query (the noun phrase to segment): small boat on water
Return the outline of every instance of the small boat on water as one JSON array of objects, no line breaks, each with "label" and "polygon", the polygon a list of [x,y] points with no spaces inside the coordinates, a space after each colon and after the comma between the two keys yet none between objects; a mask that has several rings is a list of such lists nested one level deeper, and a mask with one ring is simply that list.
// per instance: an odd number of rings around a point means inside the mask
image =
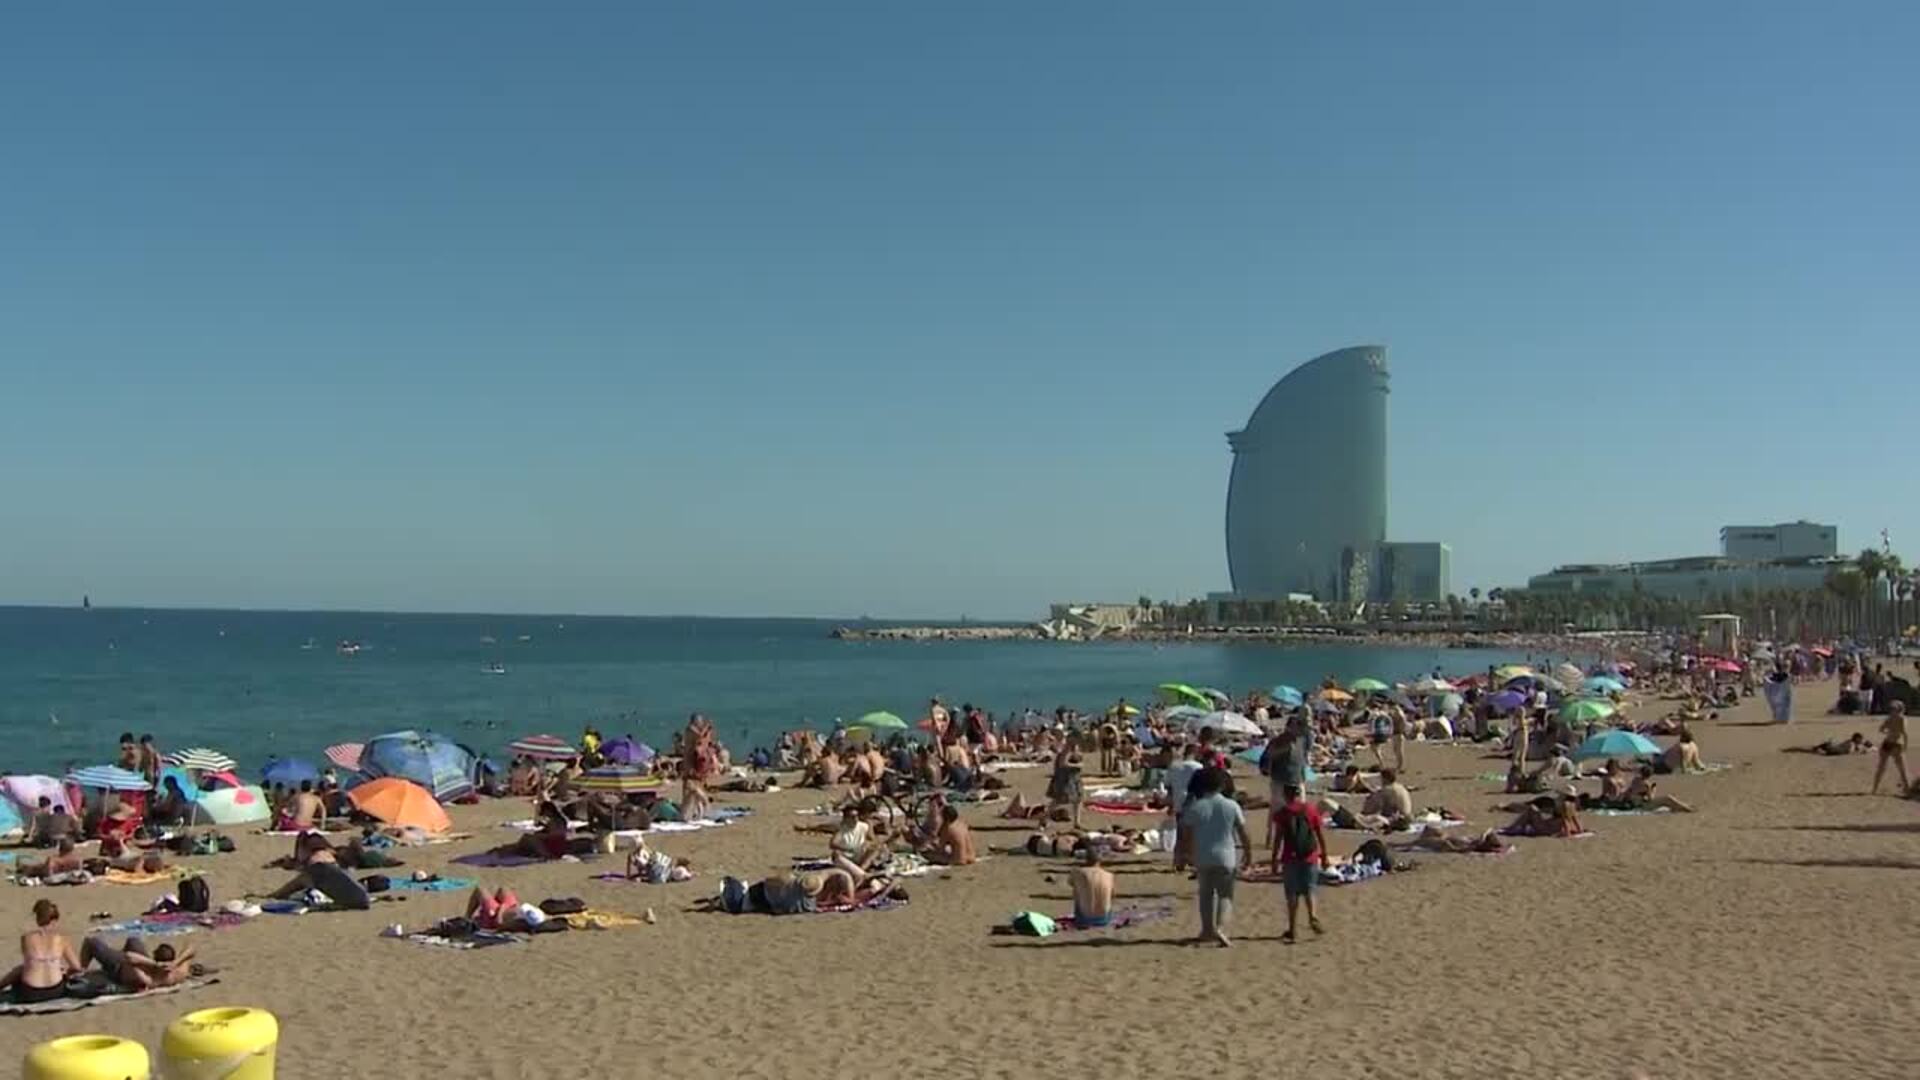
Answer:
[{"label": "small boat on water", "polygon": [[495,675],[503,675],[508,672],[503,662],[496,661],[482,669],[483,673]]},{"label": "small boat on water", "polygon": [[496,644],[496,639],[491,635],[483,635],[480,639],[481,644],[486,645],[491,645]]},{"label": "small boat on water", "polygon": [[342,640],[337,644],[336,651],[342,655],[354,655],[361,651],[363,645],[357,641],[349,640]]},{"label": "small boat on water", "polygon": [[299,647],[305,651],[310,651],[316,648],[317,644],[314,638],[310,637]]}]

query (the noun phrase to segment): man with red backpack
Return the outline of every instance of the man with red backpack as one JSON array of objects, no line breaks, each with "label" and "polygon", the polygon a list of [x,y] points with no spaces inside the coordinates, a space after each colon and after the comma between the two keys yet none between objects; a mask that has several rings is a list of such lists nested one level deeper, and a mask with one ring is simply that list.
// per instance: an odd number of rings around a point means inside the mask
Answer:
[{"label": "man with red backpack", "polygon": [[1317,886],[1319,870],[1329,863],[1322,814],[1304,798],[1302,788],[1296,784],[1287,784],[1284,789],[1285,803],[1272,810],[1271,869],[1281,878],[1287,906],[1287,928],[1281,940],[1289,945],[1295,941],[1295,927],[1299,904],[1304,900],[1311,929],[1317,934],[1325,933],[1316,912],[1313,894]]}]

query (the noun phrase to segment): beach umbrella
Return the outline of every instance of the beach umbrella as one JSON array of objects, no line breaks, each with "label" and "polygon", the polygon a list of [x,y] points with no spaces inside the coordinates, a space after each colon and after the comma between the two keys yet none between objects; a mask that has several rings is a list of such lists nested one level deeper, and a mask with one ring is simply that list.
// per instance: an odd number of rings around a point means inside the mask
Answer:
[{"label": "beach umbrella", "polygon": [[1300,690],[1290,685],[1281,684],[1274,687],[1271,696],[1277,702],[1290,707],[1297,707],[1304,704],[1304,696]]},{"label": "beach umbrella", "polygon": [[1615,677],[1596,675],[1588,678],[1581,683],[1582,688],[1589,691],[1605,694],[1624,692],[1626,688],[1625,683]]},{"label": "beach umbrella", "polygon": [[1217,688],[1207,687],[1194,688],[1213,705],[1223,709],[1229,707],[1232,702],[1231,696]]},{"label": "beach umbrella", "polygon": [[295,786],[306,781],[317,781],[320,776],[320,770],[310,762],[295,758],[271,759],[263,766],[261,774],[263,783]]},{"label": "beach umbrella", "polygon": [[1116,706],[1113,712],[1122,717],[1132,717],[1140,714],[1140,709],[1132,704],[1127,704]]},{"label": "beach umbrella", "polygon": [[1492,694],[1488,699],[1490,705],[1496,710],[1503,712],[1510,711],[1524,705],[1527,700],[1527,695],[1517,690],[1507,689]]},{"label": "beach umbrella", "polygon": [[1427,694],[1447,693],[1456,689],[1454,684],[1443,678],[1436,676],[1429,676],[1419,680],[1412,684],[1411,689],[1416,692]]},{"label": "beach umbrella", "polygon": [[1189,705],[1179,705],[1168,709],[1163,715],[1166,720],[1183,724],[1192,719],[1202,718],[1209,714],[1211,710],[1204,709]]},{"label": "beach umbrella", "polygon": [[1597,758],[1627,758],[1657,755],[1662,752],[1656,743],[1639,734],[1621,729],[1613,729],[1590,736],[1575,749],[1573,756],[1577,761]]},{"label": "beach umbrella", "polygon": [[1318,691],[1317,696],[1322,699],[1339,705],[1343,705],[1353,700],[1353,695],[1343,690],[1336,688],[1327,688]]},{"label": "beach umbrella", "polygon": [[151,786],[143,775],[111,765],[103,765],[82,768],[74,771],[67,776],[67,781],[82,788],[129,792],[150,790]]},{"label": "beach umbrella", "polygon": [[357,809],[389,825],[418,828],[434,834],[447,832],[451,827],[450,820],[436,799],[424,788],[407,780],[396,777],[381,777],[358,785],[348,792],[347,797]]},{"label": "beach umbrella", "polygon": [[1559,711],[1559,718],[1570,723],[1590,723],[1605,719],[1613,715],[1617,710],[1611,703],[1603,700],[1588,698],[1581,698],[1569,702]]},{"label": "beach umbrella", "polygon": [[857,719],[854,726],[865,728],[871,731],[881,729],[906,730],[909,725],[895,714],[884,711],[875,711],[864,715]]},{"label": "beach umbrella", "polygon": [[372,778],[395,777],[411,781],[429,791],[437,800],[450,801],[470,795],[474,790],[472,779],[475,758],[470,752],[447,739],[431,733],[404,731],[379,736],[368,741],[363,751],[361,771]]},{"label": "beach umbrella", "polygon": [[324,756],[334,765],[350,772],[359,772],[365,744],[354,742],[330,745],[324,752]]},{"label": "beach umbrella", "polygon": [[1531,676],[1535,674],[1534,670],[1528,666],[1514,664],[1497,667],[1493,674],[1495,680],[1504,684],[1514,679],[1527,676]]},{"label": "beach umbrella", "polygon": [[1356,680],[1350,684],[1349,689],[1356,693],[1371,693],[1384,692],[1390,688],[1385,683],[1377,679],[1367,677]]},{"label": "beach umbrella", "polygon": [[1556,681],[1568,686],[1578,685],[1585,674],[1576,666],[1566,661],[1554,667],[1552,674]]},{"label": "beach umbrella", "polygon": [[237,763],[233,759],[218,751],[202,747],[197,747],[170,753],[162,759],[165,763],[191,771],[229,771],[235,768]]},{"label": "beach umbrella", "polygon": [[70,814],[75,810],[68,798],[66,787],[58,780],[49,776],[34,774],[24,774],[0,777],[0,793],[25,811],[37,811],[38,800],[43,797],[48,798],[52,806],[66,808]]},{"label": "beach umbrella", "polygon": [[188,824],[241,825],[270,820],[270,810],[267,799],[262,789],[256,786],[227,788],[199,793],[191,799],[191,807],[188,814]]},{"label": "beach umbrella", "polygon": [[634,766],[643,766],[649,764],[657,755],[656,751],[647,744],[635,740],[627,736],[621,736],[608,741],[601,747],[601,755],[604,760],[614,764]]},{"label": "beach umbrella", "polygon": [[664,783],[660,778],[632,766],[610,765],[586,771],[573,781],[573,787],[585,791],[627,793],[657,789]]},{"label": "beach umbrella", "polygon": [[576,756],[579,752],[573,745],[558,737],[548,734],[537,734],[518,739],[508,744],[507,748],[511,753],[541,761],[563,761]]},{"label": "beach umbrella", "polygon": [[0,800],[0,836],[7,836],[13,838],[26,831],[26,822],[19,808],[9,800]]},{"label": "beach umbrella", "polygon": [[1189,731],[1198,731],[1204,728],[1212,728],[1216,734],[1251,736],[1265,735],[1256,723],[1238,712],[1221,710],[1187,721],[1186,725]]},{"label": "beach umbrella", "polygon": [[1740,663],[1726,659],[1716,659],[1707,665],[1710,670],[1722,673],[1740,673],[1745,669]]},{"label": "beach umbrella", "polygon": [[1188,704],[1203,708],[1211,708],[1213,703],[1201,692],[1193,687],[1179,683],[1165,683],[1156,688],[1166,703],[1171,705]]},{"label": "beach umbrella", "polygon": [[1436,715],[1452,718],[1458,716],[1464,704],[1463,698],[1458,693],[1445,693],[1434,699],[1434,706]]}]

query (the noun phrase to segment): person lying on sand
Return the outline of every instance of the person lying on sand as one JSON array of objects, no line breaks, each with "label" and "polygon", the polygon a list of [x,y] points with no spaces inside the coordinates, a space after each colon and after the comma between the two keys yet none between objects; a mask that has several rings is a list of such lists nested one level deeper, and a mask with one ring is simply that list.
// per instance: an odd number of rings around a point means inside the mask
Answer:
[{"label": "person lying on sand", "polygon": [[1443,853],[1467,853],[1500,854],[1510,849],[1511,845],[1501,837],[1498,831],[1489,829],[1476,838],[1471,839],[1446,833],[1437,826],[1427,825],[1413,840],[1401,846]]},{"label": "person lying on sand", "polygon": [[1006,819],[1021,820],[1046,819],[1063,822],[1068,820],[1069,815],[1064,807],[1054,807],[1049,800],[1031,800],[1024,793],[1016,792],[1002,811],[999,816]]},{"label": "person lying on sand", "polygon": [[960,816],[958,809],[948,805],[942,812],[942,826],[932,842],[921,853],[932,863],[951,866],[967,866],[977,861],[975,845],[970,829]]},{"label": "person lying on sand", "polygon": [[127,991],[138,992],[160,987],[176,985],[187,980],[195,972],[191,961],[195,951],[190,947],[178,951],[171,944],[162,944],[150,950],[143,939],[137,936],[128,938],[120,948],[113,948],[102,935],[85,938],[79,954],[82,967],[97,962],[104,973],[116,984]]},{"label": "person lying on sand", "polygon": [[689,880],[694,876],[691,860],[683,857],[673,857],[648,846],[643,839],[629,854],[626,867],[626,879],[642,881],[651,884],[660,884]]},{"label": "person lying on sand", "polygon": [[490,895],[477,887],[470,893],[464,912],[465,917],[480,929],[499,931],[526,930],[531,927],[522,903],[511,889],[503,887]]},{"label": "person lying on sand", "polygon": [[[905,899],[905,893],[885,877],[875,877],[859,885],[844,870],[830,869],[773,874],[747,887],[742,911],[777,915],[814,913],[824,908],[863,904],[890,897]],[[723,898],[710,898],[702,904],[704,910],[725,910]]]},{"label": "person lying on sand", "polygon": [[1585,831],[1578,820],[1574,800],[1541,795],[1527,804],[1515,821],[1500,831],[1502,835],[1551,838],[1563,838],[1579,835]]},{"label": "person lying on sand", "polygon": [[18,863],[18,877],[46,879],[57,875],[74,873],[83,869],[85,860],[76,851],[73,839],[69,836],[61,839],[55,849],[55,854],[42,861],[34,863],[24,862]]},{"label": "person lying on sand", "polygon": [[1874,746],[1870,739],[1862,733],[1856,732],[1847,739],[1829,739],[1809,747],[1785,747],[1782,752],[1818,754],[1826,756],[1846,756],[1854,754],[1864,754],[1873,752]]}]

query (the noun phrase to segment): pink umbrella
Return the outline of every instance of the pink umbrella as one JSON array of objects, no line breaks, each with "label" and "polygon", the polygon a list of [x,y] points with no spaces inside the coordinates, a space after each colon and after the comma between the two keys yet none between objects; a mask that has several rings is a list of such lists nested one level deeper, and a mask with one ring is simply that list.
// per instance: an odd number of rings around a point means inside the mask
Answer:
[{"label": "pink umbrella", "polygon": [[1744,669],[1740,663],[1726,659],[1718,659],[1708,665],[1710,670],[1725,673],[1741,673]]},{"label": "pink umbrella", "polygon": [[326,758],[340,768],[355,772],[360,770],[364,744],[355,742],[338,744],[329,747],[323,752]]}]

